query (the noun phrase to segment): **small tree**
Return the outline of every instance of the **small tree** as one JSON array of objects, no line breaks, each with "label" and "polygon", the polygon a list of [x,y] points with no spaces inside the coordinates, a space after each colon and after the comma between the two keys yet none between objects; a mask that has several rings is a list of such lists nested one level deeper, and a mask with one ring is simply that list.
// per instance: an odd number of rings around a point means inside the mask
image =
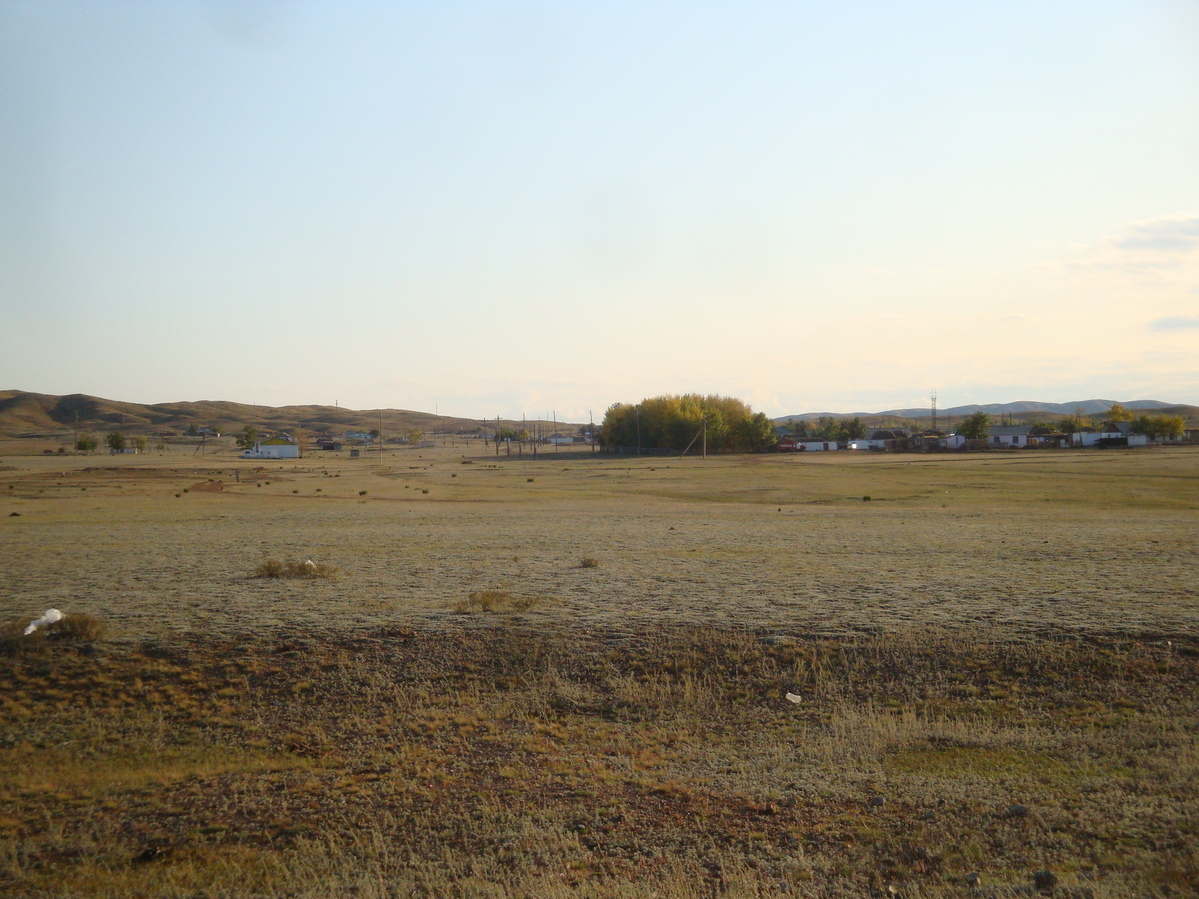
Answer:
[{"label": "small tree", "polygon": [[244,449],[252,449],[257,441],[258,437],[256,429],[247,425],[244,428],[241,434],[237,436],[236,441],[238,446]]},{"label": "small tree", "polygon": [[956,430],[958,434],[971,440],[984,439],[989,435],[990,421],[990,416],[981,409],[963,419]]},{"label": "small tree", "polygon": [[126,437],[119,431],[110,433],[106,436],[105,441],[111,451],[115,453],[123,452],[126,446]]},{"label": "small tree", "polygon": [[147,451],[148,442],[146,437],[142,435],[135,435],[132,439],[134,446],[138,452],[143,454]]},{"label": "small tree", "polygon": [[1091,420],[1080,407],[1071,415],[1065,416],[1061,421],[1059,426],[1063,433],[1071,434],[1081,432],[1085,430],[1093,430],[1093,425]]},{"label": "small tree", "polygon": [[1132,413],[1122,405],[1117,403],[1112,405],[1107,413],[1107,420],[1116,423],[1120,423],[1132,421],[1133,417]]},{"label": "small tree", "polygon": [[77,451],[90,454],[96,450],[98,442],[95,436],[89,433],[79,435],[75,445]]},{"label": "small tree", "polygon": [[404,437],[408,442],[413,444],[421,442],[423,438],[423,432],[421,428],[413,426],[404,430]]},{"label": "small tree", "polygon": [[866,431],[865,425],[861,422],[860,417],[855,416],[853,419],[843,425],[843,432],[846,439],[851,440],[860,439],[865,437]]}]

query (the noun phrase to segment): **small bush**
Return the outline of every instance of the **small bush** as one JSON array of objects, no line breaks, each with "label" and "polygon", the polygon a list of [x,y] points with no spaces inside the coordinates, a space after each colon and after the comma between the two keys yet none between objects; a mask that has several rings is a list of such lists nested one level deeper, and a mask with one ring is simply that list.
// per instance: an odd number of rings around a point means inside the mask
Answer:
[{"label": "small bush", "polygon": [[89,645],[103,638],[107,630],[107,624],[101,619],[85,613],[66,614],[60,621],[41,626],[31,634],[25,635],[24,630],[33,619],[21,619],[12,621],[0,628],[0,655],[15,655],[30,652],[44,651],[57,644]]},{"label": "small bush", "polygon": [[542,601],[541,597],[533,596],[514,596],[505,590],[489,589],[470,593],[468,599],[455,607],[458,612],[462,613],[485,612],[520,612],[527,611],[537,605]]},{"label": "small bush", "polygon": [[275,559],[267,559],[257,567],[254,576],[260,578],[279,578],[302,579],[332,578],[339,570],[334,566],[323,563],[316,563],[311,560],[285,562]]},{"label": "small bush", "polygon": [[864,495],[861,499],[865,502],[870,502],[871,500],[871,496],[869,495]]},{"label": "small bush", "polygon": [[580,561],[579,566],[581,568],[596,568],[600,566],[598,560],[592,557],[585,557]]},{"label": "small bush", "polygon": [[369,493],[365,490],[360,490],[358,494],[360,496],[365,496]]}]

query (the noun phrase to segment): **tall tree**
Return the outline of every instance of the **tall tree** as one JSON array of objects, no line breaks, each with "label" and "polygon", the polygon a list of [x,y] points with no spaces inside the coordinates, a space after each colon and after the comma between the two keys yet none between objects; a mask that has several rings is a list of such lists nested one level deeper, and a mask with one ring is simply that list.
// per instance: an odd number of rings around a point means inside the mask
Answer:
[{"label": "tall tree", "polygon": [[957,428],[957,433],[969,439],[983,439],[988,436],[990,425],[990,416],[981,410],[963,418]]}]

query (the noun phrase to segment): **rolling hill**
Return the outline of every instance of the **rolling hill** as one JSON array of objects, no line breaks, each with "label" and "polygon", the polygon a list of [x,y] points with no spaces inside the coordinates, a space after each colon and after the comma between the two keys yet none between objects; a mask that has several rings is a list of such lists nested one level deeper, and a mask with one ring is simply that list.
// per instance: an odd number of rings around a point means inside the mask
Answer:
[{"label": "rolling hill", "polygon": [[183,435],[193,428],[210,427],[225,433],[237,431],[248,425],[262,431],[289,433],[297,429],[310,433],[325,432],[340,434],[347,430],[368,430],[382,426],[385,432],[395,433],[416,426],[427,432],[472,432],[481,426],[481,421],[405,410],[356,410],[318,405],[273,407],[218,401],[180,402],[148,405],[123,402],[80,394],[57,396],[13,390],[0,391],[0,436],[48,438],[60,437],[76,430],[104,433],[117,430],[128,434]]},{"label": "rolling hill", "polygon": [[[190,401],[144,405],[79,394],[60,396],[4,389],[0,393],[0,437],[62,439],[76,430],[102,434],[118,430],[131,435],[184,435],[194,428],[209,427],[229,434],[248,425],[265,432],[343,433],[348,430],[368,430],[381,427],[385,434],[394,434],[416,426],[426,433],[476,433],[483,421],[407,410],[357,410],[319,405],[272,407],[221,401]],[[1089,414],[1102,414],[1114,404],[1106,399],[1060,404],[1023,401],[1004,404],[969,405],[937,410],[946,425],[953,419],[981,410],[997,418],[1004,416],[1027,422],[1048,421],[1080,409]],[[860,417],[869,428],[930,422],[930,409],[916,408],[873,413],[803,413],[775,418],[776,423],[829,416],[836,418]],[[1146,400],[1123,402],[1127,409],[1153,411],[1182,416],[1189,422],[1199,421],[1199,407]],[[558,422],[559,430],[573,431],[578,425]],[[520,424],[506,419],[501,425]]]},{"label": "rolling hill", "polygon": [[[1020,401],[998,404],[973,404],[937,409],[939,422],[945,422],[982,411],[996,419],[1006,418],[1016,422],[1032,423],[1050,421],[1079,411],[1088,416],[1101,416],[1118,401],[1093,399],[1066,403],[1053,403],[1029,401]],[[931,419],[930,407],[891,410],[875,413],[804,413],[778,417],[773,420],[781,426],[792,420],[811,420],[825,416],[839,419],[858,417],[868,426],[875,427],[901,423],[906,420],[928,424]],[[1125,408],[1133,411],[1180,415],[1189,422],[1199,419],[1199,407],[1182,404],[1172,404],[1155,400],[1134,400],[1121,403]]]}]

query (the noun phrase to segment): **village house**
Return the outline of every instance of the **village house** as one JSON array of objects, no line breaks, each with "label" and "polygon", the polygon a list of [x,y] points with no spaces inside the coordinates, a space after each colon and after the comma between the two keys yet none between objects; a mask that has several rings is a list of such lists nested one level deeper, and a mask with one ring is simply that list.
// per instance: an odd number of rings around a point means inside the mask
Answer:
[{"label": "village house", "polygon": [[248,449],[243,452],[243,458],[254,459],[290,459],[299,457],[299,448],[297,444],[281,437],[277,437],[255,443],[253,449]]},{"label": "village house", "polygon": [[995,447],[1007,447],[1022,448],[1028,446],[1028,430],[1025,426],[1009,425],[990,426],[988,434],[988,445]]},{"label": "village house", "polygon": [[1149,442],[1147,436],[1141,434],[1125,433],[1118,431],[1105,432],[1076,432],[1070,435],[1071,445],[1075,447],[1113,447],[1136,446],[1147,446]]},{"label": "village house", "polygon": [[839,449],[839,443],[834,440],[821,440],[796,437],[792,435],[784,437],[778,441],[777,447],[779,451],[789,452],[812,451],[834,451]]}]

